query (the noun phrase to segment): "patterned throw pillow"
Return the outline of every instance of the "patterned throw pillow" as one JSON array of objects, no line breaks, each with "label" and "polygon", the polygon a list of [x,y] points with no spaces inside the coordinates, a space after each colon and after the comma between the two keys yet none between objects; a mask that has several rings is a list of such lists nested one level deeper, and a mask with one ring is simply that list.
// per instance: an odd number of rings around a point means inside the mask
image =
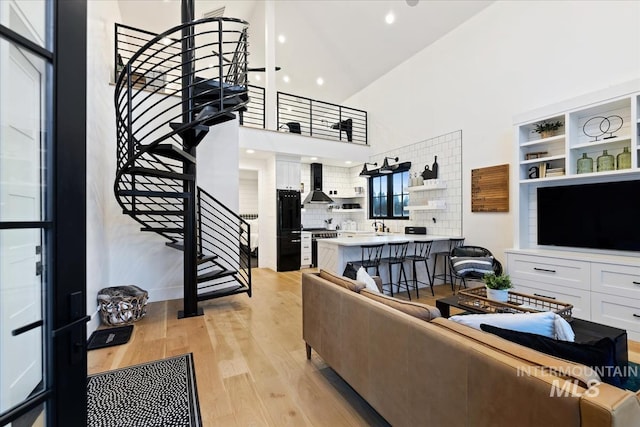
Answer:
[{"label": "patterned throw pillow", "polygon": [[493,272],[493,267],[494,257],[452,257],[452,266],[458,275],[465,275],[471,273],[475,273],[481,276],[487,273]]}]

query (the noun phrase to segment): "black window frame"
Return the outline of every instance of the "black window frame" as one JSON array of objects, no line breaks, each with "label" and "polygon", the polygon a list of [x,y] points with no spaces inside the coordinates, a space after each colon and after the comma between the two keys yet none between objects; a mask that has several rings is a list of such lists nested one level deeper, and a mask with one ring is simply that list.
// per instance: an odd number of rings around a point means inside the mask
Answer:
[{"label": "black window frame", "polygon": [[[368,218],[371,220],[409,220],[409,211],[403,210],[401,216],[397,216],[393,214],[394,197],[393,188],[394,176],[401,174],[406,174],[406,179],[407,185],[406,190],[401,193],[403,204],[406,197],[407,202],[407,206],[410,199],[410,193],[408,192],[409,170],[407,169],[402,169],[389,174],[376,174],[370,177],[368,188]],[[386,198],[387,216],[374,216],[374,199],[379,196],[374,196],[374,181],[378,178],[386,178]]]}]

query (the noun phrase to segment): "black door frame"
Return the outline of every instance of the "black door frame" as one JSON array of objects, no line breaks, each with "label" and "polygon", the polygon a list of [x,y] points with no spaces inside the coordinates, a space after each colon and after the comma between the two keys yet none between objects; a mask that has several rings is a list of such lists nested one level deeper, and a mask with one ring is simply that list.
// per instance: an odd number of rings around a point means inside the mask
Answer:
[{"label": "black door frame", "polygon": [[86,49],[87,9],[86,0],[47,0],[48,33],[52,40],[45,49],[0,24],[0,37],[36,55],[52,65],[53,70],[47,82],[47,93],[51,95],[45,111],[47,123],[46,148],[47,155],[43,165],[48,175],[45,197],[48,212],[44,221],[26,222],[0,222],[0,229],[37,228],[45,230],[46,254],[48,267],[44,288],[45,298],[43,310],[44,387],[16,407],[0,415],[0,426],[11,422],[44,403],[48,406],[46,424],[50,426],[75,426],[86,425],[87,416],[86,393],[87,362],[86,349],[86,277]]}]

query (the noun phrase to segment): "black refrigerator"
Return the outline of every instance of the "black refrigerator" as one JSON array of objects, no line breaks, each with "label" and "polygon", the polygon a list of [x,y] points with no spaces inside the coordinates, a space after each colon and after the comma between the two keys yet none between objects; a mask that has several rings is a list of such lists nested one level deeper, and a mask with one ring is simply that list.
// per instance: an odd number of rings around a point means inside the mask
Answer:
[{"label": "black refrigerator", "polygon": [[300,192],[293,190],[277,190],[277,271],[291,271],[300,269],[301,243],[301,205]]}]

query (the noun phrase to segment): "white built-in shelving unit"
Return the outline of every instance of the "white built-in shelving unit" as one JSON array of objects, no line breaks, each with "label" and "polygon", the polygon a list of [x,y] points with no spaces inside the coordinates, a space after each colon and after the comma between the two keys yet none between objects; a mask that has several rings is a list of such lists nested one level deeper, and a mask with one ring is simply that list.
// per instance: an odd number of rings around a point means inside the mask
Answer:
[{"label": "white built-in shelving unit", "polygon": [[[507,270],[517,291],[545,296],[573,304],[575,317],[626,329],[631,339],[640,340],[640,267],[637,252],[606,251],[594,249],[545,247],[537,244],[537,188],[570,185],[581,185],[640,179],[640,79],[627,83],[515,117],[515,161],[516,167],[512,168],[512,178],[517,186],[515,193],[517,212],[515,216],[514,247],[507,250]],[[597,159],[605,150],[616,158],[626,147],[631,153],[631,168],[597,172]],[[533,132],[536,125],[544,121],[564,123],[558,134],[545,138]],[[547,163],[549,168],[564,168],[564,175],[530,177],[531,169]],[[611,126],[617,128],[620,121],[615,115],[622,118],[622,126],[614,132],[595,137],[603,118],[611,118]],[[593,160],[593,171],[578,174],[577,163],[584,153]],[[630,195],[630,199],[621,203],[636,203],[633,199],[638,195]],[[536,159],[528,158],[533,153],[540,153]],[[608,126],[605,119],[602,130]]]},{"label": "white built-in shelving unit", "polygon": [[[568,101],[557,106],[558,110],[551,107],[524,114],[516,118],[515,130],[516,134],[516,168],[512,168],[514,175],[514,182],[518,183],[518,212],[515,233],[515,246],[519,248],[537,248],[537,217],[535,200],[537,188],[547,186],[595,183],[634,179],[640,179],[640,144],[638,135],[640,118],[640,81],[635,81],[614,89]],[[605,150],[616,159],[625,147],[631,152],[631,168],[597,172],[597,159]],[[592,120],[587,126],[587,134],[598,134],[601,118],[611,117],[612,126],[618,127],[619,120],[613,116],[622,117],[622,126],[614,132],[595,137],[586,135],[583,128],[588,121]],[[558,134],[545,138],[534,132],[535,126],[545,121],[550,122],[560,121],[564,125],[559,130]],[[539,169],[543,163],[552,169],[557,168],[564,169],[564,174],[559,176],[529,177],[535,167]],[[584,153],[593,160],[593,172],[577,174],[577,161]],[[526,158],[533,153],[545,153],[536,158]]]}]

